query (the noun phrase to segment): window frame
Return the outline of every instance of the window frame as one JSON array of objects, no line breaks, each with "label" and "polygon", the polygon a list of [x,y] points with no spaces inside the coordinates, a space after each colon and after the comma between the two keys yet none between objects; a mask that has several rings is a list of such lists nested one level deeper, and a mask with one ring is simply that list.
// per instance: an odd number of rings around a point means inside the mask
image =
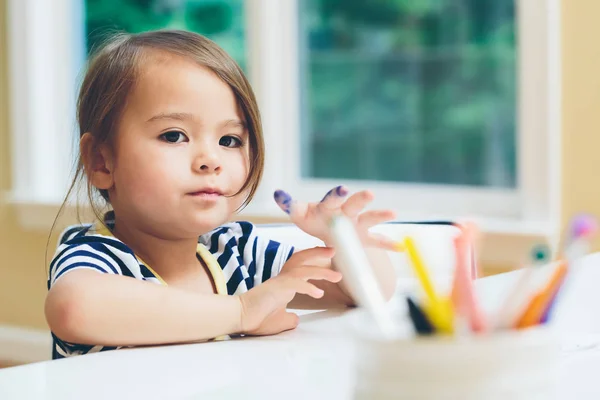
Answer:
[{"label": "window frame", "polygon": [[[482,222],[485,230],[501,232],[520,231],[544,234],[557,231],[560,223],[560,45],[560,0],[544,0],[537,2],[517,0],[517,77],[517,188],[510,189],[434,184],[391,183],[334,179],[308,179],[300,176],[300,81],[298,0],[281,2],[276,0],[247,0],[247,4],[255,6],[252,15],[248,15],[250,67],[250,75],[260,103],[268,155],[264,179],[256,199],[247,210],[247,214],[271,216],[278,211],[272,199],[274,189],[283,188],[302,200],[313,201],[320,198],[331,188],[342,183],[354,189],[371,188],[376,196],[373,207],[396,209],[400,219],[458,219],[467,217]],[[277,35],[269,34],[275,30]]]},{"label": "window frame", "polygon": [[[13,157],[12,164],[12,189],[8,197],[12,203],[39,204],[44,205],[61,204],[69,184],[69,174],[75,158],[75,135],[76,129],[74,101],[77,92],[72,82],[77,81],[78,67],[83,64],[83,30],[78,28],[82,10],[78,0],[60,0],[55,2],[28,0],[8,0],[8,31],[10,124]],[[64,89],[70,86],[72,90]]]},{"label": "window frame", "polygon": [[[561,124],[560,7],[560,0],[516,1],[518,18],[518,53],[517,190],[459,186],[300,178],[300,108],[298,18],[298,0],[245,0],[249,77],[257,94],[262,115],[267,154],[263,181],[254,200],[241,214],[271,218],[283,216],[271,197],[273,191],[280,187],[302,200],[315,201],[332,187],[342,183],[353,189],[371,188],[377,197],[372,207],[390,207],[397,210],[400,219],[459,218],[467,216],[482,222],[484,230],[514,232],[558,233],[560,221],[560,128]],[[24,225],[36,226],[47,221],[34,211],[35,207],[56,210],[65,194],[75,152],[72,135],[75,131],[74,93],[54,90],[76,77],[83,58],[83,0],[59,0],[55,2],[40,2],[33,0],[8,0],[8,23],[11,139],[12,143],[12,190],[8,197],[13,204],[21,207],[20,219]],[[65,69],[65,59],[72,59]],[[73,149],[67,156],[65,149]],[[82,53],[72,52],[77,47]]]}]

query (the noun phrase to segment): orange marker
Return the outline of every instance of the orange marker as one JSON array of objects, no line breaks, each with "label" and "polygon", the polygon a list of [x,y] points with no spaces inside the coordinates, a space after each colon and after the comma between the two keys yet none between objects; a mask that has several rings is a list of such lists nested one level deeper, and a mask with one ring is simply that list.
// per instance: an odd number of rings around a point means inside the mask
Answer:
[{"label": "orange marker", "polygon": [[556,268],[547,284],[532,298],[525,311],[517,321],[515,325],[518,329],[525,328],[539,324],[543,315],[552,299],[559,289],[567,273],[567,264],[563,260]]}]

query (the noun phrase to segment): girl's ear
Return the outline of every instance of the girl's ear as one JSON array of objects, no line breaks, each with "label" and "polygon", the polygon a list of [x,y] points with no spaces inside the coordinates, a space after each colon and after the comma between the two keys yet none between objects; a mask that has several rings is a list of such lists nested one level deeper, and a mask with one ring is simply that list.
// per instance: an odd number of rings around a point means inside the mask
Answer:
[{"label": "girl's ear", "polygon": [[112,188],[114,182],[113,177],[113,163],[112,154],[106,146],[96,146],[91,133],[87,132],[80,138],[80,152],[85,173],[90,183],[98,189],[102,189],[107,190]]}]

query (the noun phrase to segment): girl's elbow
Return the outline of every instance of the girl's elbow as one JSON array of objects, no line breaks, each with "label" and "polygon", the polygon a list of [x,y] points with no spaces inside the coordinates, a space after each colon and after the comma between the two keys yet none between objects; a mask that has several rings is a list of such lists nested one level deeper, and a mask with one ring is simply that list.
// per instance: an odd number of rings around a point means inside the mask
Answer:
[{"label": "girl's elbow", "polygon": [[78,295],[71,290],[50,290],[45,301],[45,315],[48,325],[53,333],[62,340],[73,343],[85,343],[83,329],[86,325],[84,307]]}]

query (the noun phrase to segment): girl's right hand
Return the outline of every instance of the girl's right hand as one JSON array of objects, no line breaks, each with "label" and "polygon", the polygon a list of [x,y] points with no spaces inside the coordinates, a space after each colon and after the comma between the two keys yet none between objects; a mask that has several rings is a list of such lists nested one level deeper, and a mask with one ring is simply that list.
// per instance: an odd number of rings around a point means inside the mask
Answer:
[{"label": "girl's right hand", "polygon": [[320,298],[324,295],[323,291],[308,280],[326,280],[337,284],[342,278],[341,272],[326,268],[309,265],[312,252],[316,258],[322,258],[323,252],[317,248],[300,251],[291,256],[301,257],[305,265],[287,269],[283,269],[279,275],[266,281],[240,296],[242,312],[241,317],[241,323],[242,333],[250,335],[270,335],[293,329],[298,325],[298,318],[296,314],[287,312],[286,307],[296,294],[304,294],[316,298]]}]

